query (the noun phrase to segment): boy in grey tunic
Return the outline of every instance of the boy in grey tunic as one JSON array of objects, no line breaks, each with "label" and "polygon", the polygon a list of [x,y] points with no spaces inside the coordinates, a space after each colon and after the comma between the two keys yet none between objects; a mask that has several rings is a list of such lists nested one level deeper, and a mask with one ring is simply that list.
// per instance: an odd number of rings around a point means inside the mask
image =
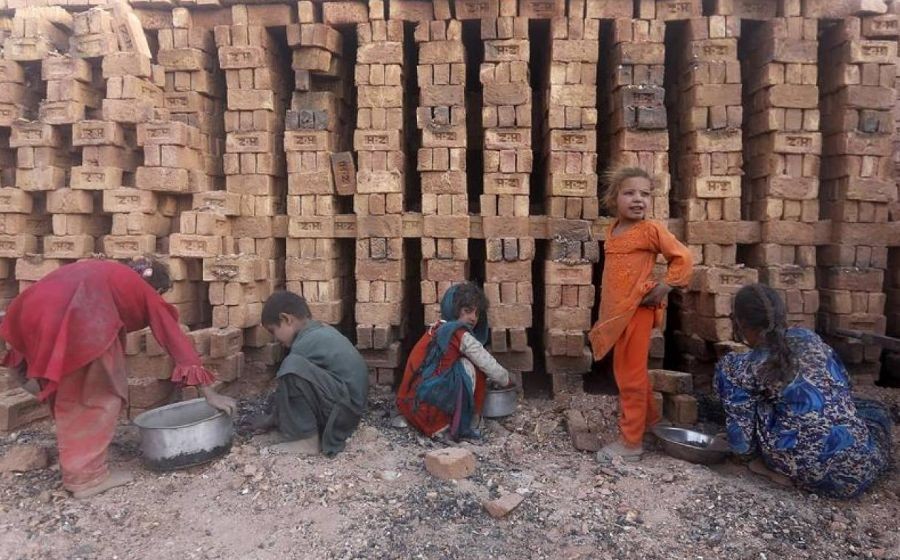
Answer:
[{"label": "boy in grey tunic", "polygon": [[289,350],[277,373],[277,387],[274,397],[274,412],[268,423],[268,427],[276,427],[288,441],[270,447],[275,452],[309,454],[321,452],[330,456],[343,450],[346,441],[357,427],[367,405],[368,368],[361,355],[349,340],[332,327],[313,320],[305,299],[291,292],[276,292],[266,300],[262,313],[262,325]]}]

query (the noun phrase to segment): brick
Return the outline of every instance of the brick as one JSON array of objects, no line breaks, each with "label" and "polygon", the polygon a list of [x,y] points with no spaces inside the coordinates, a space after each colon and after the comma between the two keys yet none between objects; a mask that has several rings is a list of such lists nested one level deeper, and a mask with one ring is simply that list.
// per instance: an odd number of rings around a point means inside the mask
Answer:
[{"label": "brick", "polygon": [[15,430],[29,423],[49,416],[50,412],[47,405],[39,402],[34,396],[22,389],[13,389],[0,395],[0,431],[10,431]]},{"label": "brick", "polygon": [[677,371],[654,369],[648,371],[654,391],[671,395],[692,393],[693,389],[693,379],[691,374]]},{"label": "brick", "polygon": [[680,394],[678,395],[664,395],[664,416],[677,425],[693,425],[697,423],[698,417],[698,410],[697,401],[693,396]]},{"label": "brick", "polygon": [[474,454],[467,449],[455,447],[433,450],[425,454],[425,468],[431,475],[443,480],[455,480],[469,477],[475,472],[477,463]]}]

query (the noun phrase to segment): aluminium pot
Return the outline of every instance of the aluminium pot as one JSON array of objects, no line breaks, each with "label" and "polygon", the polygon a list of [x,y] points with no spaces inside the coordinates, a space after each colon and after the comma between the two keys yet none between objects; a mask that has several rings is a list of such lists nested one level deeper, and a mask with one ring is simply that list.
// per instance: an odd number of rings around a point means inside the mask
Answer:
[{"label": "aluminium pot", "polygon": [[486,418],[498,418],[512,415],[516,409],[518,398],[518,392],[515,386],[499,389],[487,389],[482,410],[482,416]]},{"label": "aluminium pot", "polygon": [[231,417],[223,412],[213,408],[202,398],[167,405],[145,412],[137,416],[132,422],[139,427],[141,439],[141,450],[144,463],[155,470],[176,470],[208,462],[227,453],[230,449],[234,433],[234,429]]}]

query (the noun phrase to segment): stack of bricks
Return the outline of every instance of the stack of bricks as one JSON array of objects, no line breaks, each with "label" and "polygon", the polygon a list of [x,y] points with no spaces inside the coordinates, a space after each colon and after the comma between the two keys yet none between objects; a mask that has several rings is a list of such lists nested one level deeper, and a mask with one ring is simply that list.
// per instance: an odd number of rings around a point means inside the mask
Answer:
[{"label": "stack of bricks", "polygon": [[[129,372],[127,417],[132,418],[147,410],[162,406],[178,399],[189,399],[198,397],[196,387],[185,387],[179,392],[169,380],[175,365],[168,353],[157,341],[149,328],[127,334],[125,347],[126,361]],[[240,377],[244,366],[244,358],[241,349],[243,337],[240,329],[202,328],[187,333],[204,366],[216,373],[215,389]]]},{"label": "stack of bricks", "polygon": [[743,218],[761,222],[761,243],[754,244],[747,253],[744,263],[759,270],[759,280],[778,291],[786,303],[789,323],[813,328],[819,303],[815,274],[816,256],[816,238],[815,223],[819,218],[819,169],[822,141],[819,129],[819,91],[817,85],[817,20],[799,17],[767,19],[741,38],[747,53],[743,61],[744,107],[745,117],[744,136],[745,172],[742,187]]},{"label": "stack of bricks", "polygon": [[[612,73],[600,79],[599,83],[609,83],[612,91],[610,97],[601,103],[601,119],[611,128],[601,134],[610,144],[601,148],[608,153],[608,160],[603,163],[642,167],[656,180],[650,217],[665,220],[669,215],[668,196],[670,185],[668,152],[669,142],[664,96],[665,26],[663,20],[619,18],[614,21],[609,40],[602,40],[601,53],[610,48],[612,61],[607,67]],[[588,17],[591,13],[589,4]]]},{"label": "stack of bricks", "polygon": [[[825,26],[822,36],[822,59],[829,62],[822,69],[822,98],[823,166],[821,192],[822,218],[831,220],[831,239],[818,251],[819,281],[822,300],[818,324],[821,333],[832,334],[838,328],[884,334],[886,329],[884,277],[887,264],[891,230],[888,224],[890,204],[897,198],[896,184],[892,176],[892,136],[895,125],[892,112],[897,96],[895,89],[897,49],[896,29],[888,35],[875,24],[877,18],[845,17],[839,22]],[[857,383],[874,383],[880,372],[881,346],[830,338]]]},{"label": "stack of bricks", "polygon": [[[403,21],[396,20],[386,21],[374,18],[357,26],[358,39],[357,64],[355,70],[358,108],[354,147],[357,153],[358,164],[354,210],[357,216],[356,270],[357,288],[356,300],[357,346],[363,352],[378,383],[393,383],[403,365],[400,353],[400,342],[406,334],[404,291],[406,272],[402,234],[402,213],[404,209],[404,189],[406,181],[406,165],[402,142],[406,133],[403,113],[404,83]],[[371,77],[384,73],[383,84],[371,84]]]},{"label": "stack of bricks", "polygon": [[711,380],[713,365],[720,353],[715,346],[718,342],[732,340],[731,307],[731,292],[723,289],[720,281],[723,276],[736,285],[757,280],[756,271],[736,267],[738,223],[741,219],[742,125],[741,67],[738,58],[739,19],[731,15],[715,15],[707,17],[691,17],[681,25],[672,54],[671,83],[667,85],[674,167],[672,213],[684,220],[686,241],[693,254],[697,279],[693,288],[703,286],[707,289],[673,293],[672,298],[679,312],[677,334],[680,362],[688,370],[694,372],[698,387],[706,387]]},{"label": "stack of bricks", "polygon": [[544,269],[545,300],[544,319],[545,370],[552,376],[554,392],[581,388],[581,375],[590,371],[593,361],[592,355],[585,343],[585,332],[591,328],[591,314],[595,304],[595,289],[592,284],[593,267],[599,260],[599,242],[592,238],[591,223],[599,217],[599,200],[597,196],[597,68],[599,52],[600,19],[584,19],[581,12],[574,13],[578,3],[572,5],[568,18],[563,13],[553,13],[550,50],[549,89],[543,109],[549,134],[549,152],[545,154],[546,184],[546,207],[548,215],[549,256]]},{"label": "stack of bricks", "polygon": [[64,52],[68,50],[69,44],[69,33],[72,29],[73,19],[69,13],[58,7],[23,7],[16,10],[12,23],[12,28],[9,36],[5,40],[3,45],[4,57],[9,60],[24,62],[38,62],[55,52]]},{"label": "stack of bricks", "polygon": [[[334,238],[336,226],[334,217],[339,211],[340,195],[352,194],[356,179],[355,166],[351,153],[340,151],[351,140],[346,133],[348,112],[341,94],[350,89],[350,77],[339,62],[343,53],[343,36],[332,26],[316,22],[310,10],[300,10],[300,23],[288,27],[288,43],[295,51],[292,64],[295,74],[295,89],[285,123],[285,146],[288,181],[287,212],[289,218],[285,269],[286,289],[305,297],[316,320],[338,326],[346,321],[351,311],[347,291],[352,289],[352,261],[346,250],[347,246]],[[328,64],[321,64],[320,59],[328,59]],[[331,75],[340,70],[338,77]]]},{"label": "stack of bricks", "polygon": [[215,32],[219,63],[225,72],[227,90],[225,120],[226,139],[224,161],[226,192],[239,198],[239,215],[228,220],[230,228],[220,251],[205,255],[204,279],[215,277],[223,288],[210,286],[210,301],[213,305],[213,326],[244,328],[244,344],[253,350],[254,359],[272,361],[272,339],[259,323],[262,305],[270,293],[284,281],[283,241],[277,239],[274,216],[284,213],[286,185],[283,153],[284,119],[290,87],[279,67],[282,63],[276,37],[268,32],[267,26],[283,27],[293,20],[288,6],[237,6],[232,7],[232,25],[216,25]]},{"label": "stack of bricks", "polygon": [[484,288],[490,303],[489,315],[492,351],[509,370],[520,373],[533,370],[533,351],[529,345],[526,330],[532,326],[532,305],[533,301],[532,264],[535,254],[535,241],[530,232],[530,175],[533,166],[532,139],[532,94],[529,77],[530,46],[528,40],[528,19],[502,16],[495,19],[481,19],[481,32],[485,55],[480,74],[483,91],[482,125],[484,129],[484,191],[480,203],[486,247],[485,280]]},{"label": "stack of bricks", "polygon": [[698,419],[698,405],[697,400],[692,394],[694,387],[694,378],[691,373],[659,369],[649,369],[649,376],[654,393],[653,394],[657,410],[674,425],[680,427],[689,427],[695,425]]},{"label": "stack of bricks", "polygon": [[418,24],[415,37],[419,44],[418,71],[420,105],[417,114],[417,125],[423,136],[418,154],[417,168],[421,175],[423,227],[422,252],[423,257],[421,290],[426,324],[436,323],[440,317],[440,302],[449,285],[467,280],[469,274],[468,241],[470,225],[467,192],[466,155],[467,139],[465,93],[466,68],[465,53],[461,39],[462,27],[458,20],[444,21],[440,20]]}]

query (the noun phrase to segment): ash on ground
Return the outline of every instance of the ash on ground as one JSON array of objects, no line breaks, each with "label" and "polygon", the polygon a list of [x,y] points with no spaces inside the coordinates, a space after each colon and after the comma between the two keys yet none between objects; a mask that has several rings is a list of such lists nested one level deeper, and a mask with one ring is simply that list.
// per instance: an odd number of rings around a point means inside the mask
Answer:
[{"label": "ash on ground", "polygon": [[[584,558],[656,559],[699,558],[769,559],[776,558],[900,558],[898,466],[860,499],[843,502],[774,486],[730,462],[710,467],[691,465],[652,451],[639,463],[602,465],[572,447],[565,425],[566,408],[583,410],[594,431],[607,439],[615,436],[616,397],[599,395],[579,396],[564,401],[530,400],[522,402],[512,417],[483,423],[484,440],[459,444],[473,451],[478,461],[476,473],[468,479],[446,482],[427,475],[422,455],[445,444],[423,438],[408,428],[392,428],[393,396],[386,390],[374,391],[368,414],[345,452],[333,459],[269,455],[264,444],[243,427],[249,417],[267,409],[264,395],[242,400],[237,421],[238,431],[231,453],[215,462],[181,471],[157,474],[141,467],[137,429],[123,424],[110,451],[111,463],[135,471],[136,482],[82,503],[69,498],[60,486],[52,424],[45,423],[0,439],[0,451],[21,443],[44,445],[51,450],[51,466],[37,471],[0,475],[0,558],[21,559],[259,558],[360,559],[425,558],[429,559]],[[492,519],[481,504],[513,491],[525,497],[521,505],[505,518]],[[879,397],[899,412],[900,391],[872,388],[865,395]],[[895,430],[896,448],[900,448],[900,430]]]}]

